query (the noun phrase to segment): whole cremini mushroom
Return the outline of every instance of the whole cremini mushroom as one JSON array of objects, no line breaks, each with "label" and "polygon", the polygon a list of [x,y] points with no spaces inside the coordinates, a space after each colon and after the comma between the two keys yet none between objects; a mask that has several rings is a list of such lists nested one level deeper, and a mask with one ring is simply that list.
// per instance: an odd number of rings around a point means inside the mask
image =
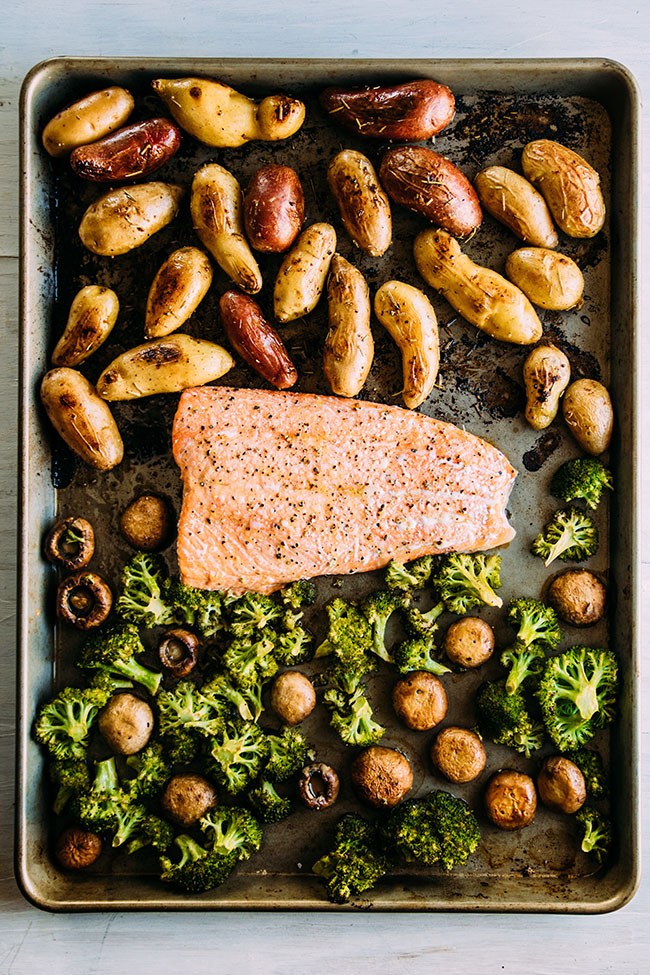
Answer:
[{"label": "whole cremini mushroom", "polygon": [[606,608],[607,589],[605,583],[594,573],[586,569],[575,568],[563,571],[554,577],[547,588],[547,599],[561,620],[573,626],[582,627],[593,625],[603,618]]},{"label": "whole cremini mushroom", "polygon": [[537,787],[540,798],[544,805],[557,812],[572,814],[578,811],[586,801],[586,787],[584,775],[576,764],[564,756],[556,755],[545,759],[537,777]]},{"label": "whole cremini mushroom", "polygon": [[172,776],[167,783],[161,799],[161,805],[166,814],[179,826],[188,827],[195,824],[212,808],[217,804],[218,796],[215,788],[206,778],[194,773],[179,773]]},{"label": "whole cremini mushroom", "polygon": [[101,576],[86,569],[82,569],[70,575],[61,582],[57,590],[56,605],[57,617],[81,630],[93,629],[101,625],[107,618],[112,608],[113,596],[109,585]]},{"label": "whole cremini mushroom", "polygon": [[476,779],[484,769],[486,764],[486,753],[481,738],[477,733],[470,729],[454,726],[448,726],[439,732],[431,748],[431,757],[434,767],[446,778],[450,781],[458,783],[465,783]]},{"label": "whole cremini mushroom", "polygon": [[57,838],[55,845],[55,855],[60,864],[66,869],[77,870],[90,866],[98,859],[102,851],[103,846],[101,838],[96,834],[77,826],[70,826],[63,830]]},{"label": "whole cremini mushroom", "polygon": [[312,763],[302,769],[298,783],[299,795],[306,806],[310,809],[319,811],[330,807],[336,802],[339,794],[340,783],[338,774],[332,767],[324,763]]},{"label": "whole cremini mushroom", "polygon": [[430,730],[442,721],[446,715],[448,707],[447,694],[441,681],[437,676],[425,671],[412,671],[397,681],[392,692],[392,701],[395,712],[400,720],[410,729],[418,731]]},{"label": "whole cremini mushroom", "polygon": [[445,635],[444,642],[444,651],[449,660],[461,667],[468,669],[478,667],[487,661],[493,655],[495,644],[495,638],[493,630],[488,622],[478,617],[464,616],[450,625]]},{"label": "whole cremini mushroom", "polygon": [[165,632],[158,645],[158,653],[161,664],[170,675],[177,678],[185,677],[195,669],[199,656],[200,644],[197,636],[191,631],[181,628],[174,628]]},{"label": "whole cremini mushroom", "polygon": [[98,728],[105,741],[114,752],[124,755],[133,755],[146,746],[153,731],[154,717],[152,709],[146,701],[129,692],[121,692],[113,695],[99,713]]},{"label": "whole cremini mushroom", "polygon": [[313,710],[316,704],[316,695],[314,687],[308,677],[299,671],[287,670],[278,675],[275,679],[271,689],[271,707],[286,725],[296,725],[306,718]]},{"label": "whole cremini mushroom", "polygon": [[513,770],[505,769],[495,773],[490,779],[486,788],[484,797],[486,814],[493,824],[503,830],[513,830],[520,829],[530,824],[534,819],[537,807],[537,795],[533,779],[526,774]]},{"label": "whole cremini mushroom", "polygon": [[352,763],[350,771],[353,785],[360,798],[376,808],[391,808],[403,800],[413,786],[413,774],[410,762],[400,751],[383,746],[375,745],[366,748],[357,755]]},{"label": "whole cremini mushroom", "polygon": [[79,517],[67,517],[56,522],[48,533],[45,543],[45,554],[48,559],[68,571],[74,571],[84,568],[90,561],[94,553],[95,546],[94,531],[92,525],[86,519]]}]

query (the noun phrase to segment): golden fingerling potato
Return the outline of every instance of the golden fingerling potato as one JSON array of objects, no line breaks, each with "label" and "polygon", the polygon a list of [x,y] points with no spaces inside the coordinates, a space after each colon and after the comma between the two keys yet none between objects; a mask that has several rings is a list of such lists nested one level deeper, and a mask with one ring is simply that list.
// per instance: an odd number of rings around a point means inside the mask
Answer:
[{"label": "golden fingerling potato", "polygon": [[184,334],[178,333],[164,338],[151,340],[121,354],[107,366],[97,381],[97,393],[106,401],[124,401],[157,394],[179,392],[188,387],[199,386],[218,379],[231,369],[234,364],[232,356],[220,345]]},{"label": "golden fingerling potato", "polygon": [[190,205],[193,226],[200,240],[221,268],[240,289],[252,295],[262,289],[262,277],[258,264],[244,233],[243,214],[243,198],[240,184],[231,172],[216,163],[207,163],[194,174],[191,190]]},{"label": "golden fingerling potato", "polygon": [[227,85],[216,80],[196,77],[173,79],[156,79],[151,82],[153,88],[182,129],[204,144],[215,147],[238,147],[251,140],[274,141],[288,138],[299,130],[305,119],[305,106],[300,100],[283,95],[270,95],[258,103]]},{"label": "golden fingerling potato", "polygon": [[430,79],[419,79],[390,86],[376,86],[360,88],[327,88],[320,94],[321,103],[332,119],[358,135],[370,138],[411,142],[431,139],[445,128],[451,121],[455,113],[455,97],[448,87]]},{"label": "golden fingerling potato", "polygon": [[117,466],[123,459],[124,447],[118,428],[108,405],[98,394],[94,386],[77,370],[67,367],[59,367],[48,371],[41,382],[40,393],[41,400],[50,421],[67,446],[86,463],[99,470],[109,470]]},{"label": "golden fingerling potato", "polygon": [[522,168],[525,175],[544,196],[556,224],[568,236],[578,238],[591,238],[601,230],[605,222],[606,210],[598,173],[584,158],[569,148],[552,140],[543,139],[530,142],[524,148],[522,154]]},{"label": "golden fingerling potato", "polygon": [[83,362],[99,348],[108,337],[114,327],[119,311],[119,298],[112,289],[98,285],[89,285],[80,289],[72,301],[65,328],[52,353],[52,363],[56,366],[76,366]]},{"label": "golden fingerling potato", "polygon": [[511,230],[513,234],[528,244],[541,247],[554,248],[558,243],[558,235],[546,202],[543,197],[527,179],[518,173],[504,166],[488,166],[475,176],[474,185],[482,206],[489,214]]},{"label": "golden fingerling potato", "polygon": [[387,281],[375,293],[374,310],[377,318],[395,340],[402,354],[403,376],[404,384],[402,394],[405,405],[412,410],[424,402],[435,385],[440,363],[439,333],[436,314],[429,300],[422,291],[402,281]]},{"label": "golden fingerling potato", "polygon": [[522,290],[534,305],[549,310],[566,310],[581,307],[584,288],[584,278],[578,265],[569,257],[546,248],[530,247],[515,250],[507,256],[505,267],[507,277]]},{"label": "golden fingerling potato", "polygon": [[205,296],[210,287],[213,277],[212,267],[206,254],[197,247],[187,246],[176,250],[166,259],[157,272],[148,293],[145,318],[145,337],[149,339],[167,335],[179,328],[188,320]]},{"label": "golden fingerling potato", "polygon": [[280,322],[287,322],[305,316],[315,308],[324,290],[331,260],[336,248],[336,232],[329,223],[320,222],[311,225],[302,232],[295,243],[282,262],[275,281],[273,300],[275,318]]},{"label": "golden fingerling potato", "polygon": [[110,190],[88,207],[83,216],[79,228],[79,236],[85,247],[93,253],[103,256],[115,256],[124,254],[142,245],[153,235],[169,224],[177,215],[183,190],[181,186],[160,182],[149,182]]},{"label": "golden fingerling potato", "polygon": [[413,145],[389,148],[382,158],[379,173],[380,183],[392,201],[418,213],[455,236],[464,237],[476,231],[482,223],[482,212],[478,196],[472,184],[451,160],[424,146]]},{"label": "golden fingerling potato", "polygon": [[558,411],[561,397],[569,384],[571,371],[569,359],[561,350],[551,344],[543,344],[534,348],[526,358],[523,369],[523,374],[526,397],[525,417],[530,426],[537,431],[547,428],[554,420]]},{"label": "golden fingerling potato", "polygon": [[353,397],[359,393],[364,385],[371,368],[374,355],[374,342],[370,325],[371,309],[368,284],[361,272],[339,254],[335,253],[332,258],[327,282],[328,330],[324,344],[323,367],[325,376],[333,393],[340,396]]},{"label": "golden fingerling potato", "polygon": [[382,256],[390,245],[392,238],[392,219],[389,199],[380,184],[373,165],[365,155],[355,150],[345,149],[338,153],[330,162],[327,173],[328,184],[337,203],[343,224],[352,241],[362,250],[371,256]]},{"label": "golden fingerling potato", "polygon": [[415,263],[423,279],[443,296],[455,310],[469,322],[499,341],[523,345],[534,344],[542,337],[542,325],[532,305],[524,293],[507,279],[491,269],[475,264],[461,249],[457,240],[442,229],[427,229],[417,234],[414,244]]},{"label": "golden fingerling potato", "polygon": [[42,134],[42,140],[44,147],[49,154],[56,157],[67,155],[77,147],[89,144],[106,136],[124,124],[133,110],[135,102],[131,93],[122,87],[114,86],[93,92],[57,113],[46,125]]},{"label": "golden fingerling potato", "polygon": [[610,445],[613,431],[614,415],[610,395],[606,387],[597,380],[582,378],[572,383],[568,388],[562,401],[563,416],[572,435],[583,450],[593,456],[603,453]]}]

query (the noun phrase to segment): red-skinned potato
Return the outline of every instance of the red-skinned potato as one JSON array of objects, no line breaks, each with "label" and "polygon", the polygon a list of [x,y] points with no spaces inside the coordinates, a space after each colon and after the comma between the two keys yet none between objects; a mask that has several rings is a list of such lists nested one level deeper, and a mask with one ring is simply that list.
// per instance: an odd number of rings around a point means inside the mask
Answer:
[{"label": "red-skinned potato", "polygon": [[251,297],[230,289],[222,295],[219,303],[221,318],[228,340],[241,357],[265,379],[278,389],[287,389],[294,385],[297,379],[297,372],[278,333],[265,318],[259,305]]},{"label": "red-skinned potato", "polygon": [[453,93],[444,85],[429,79],[420,79],[400,84],[350,89],[333,87],[325,89],[320,96],[321,104],[334,120],[359,135],[387,140],[418,141],[432,138],[448,125],[455,113],[455,101]]},{"label": "red-skinned potato", "polygon": [[111,182],[128,180],[149,175],[169,160],[179,149],[181,142],[181,133],[178,127],[165,118],[152,118],[124,127],[94,143],[74,149],[70,157],[70,165],[77,176],[96,182]]},{"label": "red-skinned potato", "polygon": [[261,252],[279,253],[285,251],[293,244],[303,224],[305,212],[303,188],[298,175],[290,166],[270,164],[259,168],[253,175],[244,193],[244,219],[246,234],[252,248]]},{"label": "red-skinned potato", "polygon": [[388,149],[382,158],[379,174],[380,182],[392,201],[420,214],[433,223],[457,237],[466,236],[478,229],[482,221],[482,211],[477,194],[469,180],[449,159],[426,147],[413,145]]}]

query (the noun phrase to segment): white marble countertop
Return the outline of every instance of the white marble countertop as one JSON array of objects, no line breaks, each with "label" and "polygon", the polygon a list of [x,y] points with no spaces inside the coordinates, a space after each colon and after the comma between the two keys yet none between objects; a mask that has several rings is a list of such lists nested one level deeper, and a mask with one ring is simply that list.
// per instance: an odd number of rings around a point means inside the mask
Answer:
[{"label": "white marble countertop", "polygon": [[[483,915],[430,915],[144,914],[50,915],[31,907],[18,892],[13,876],[14,667],[16,495],[18,284],[18,107],[21,81],[33,64],[55,55],[255,57],[482,57],[497,58],[596,57],[618,60],[631,70],[645,99],[650,98],[650,6],[626,0],[614,5],[607,0],[548,0],[544,5],[525,0],[444,0],[358,1],[331,0],[325,5],[287,0],[283,2],[190,0],[182,4],[167,0],[148,5],[132,0],[69,0],[64,4],[27,1],[4,5],[0,40],[0,326],[5,345],[0,364],[0,524],[0,611],[4,632],[0,706],[0,975],[29,975],[41,971],[71,975],[101,975],[134,967],[141,972],[210,971],[283,975],[326,969],[334,975],[376,971],[388,975],[444,969],[448,973],[564,973],[571,969],[583,975],[639,975],[650,971],[650,884],[646,876],[635,898],[618,912],[601,916]],[[650,621],[647,602],[650,591],[650,515],[647,508],[640,513],[641,635]],[[639,433],[641,444],[649,438],[647,381],[650,377],[650,339],[641,312]],[[646,841],[650,823],[649,720],[642,719],[642,804]],[[644,185],[650,181],[650,125],[644,120]],[[650,224],[649,196],[639,201],[646,254]],[[641,309],[648,308],[648,284],[641,275]],[[642,671],[641,701],[649,700],[648,674]]]}]

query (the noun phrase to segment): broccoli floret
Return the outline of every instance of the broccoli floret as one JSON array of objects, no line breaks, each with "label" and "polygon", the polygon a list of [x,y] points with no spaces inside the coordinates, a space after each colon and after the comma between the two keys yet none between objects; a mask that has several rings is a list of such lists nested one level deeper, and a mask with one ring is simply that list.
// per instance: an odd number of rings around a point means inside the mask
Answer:
[{"label": "broccoli floret", "polygon": [[144,552],[137,552],[124,566],[121,576],[120,591],[115,607],[118,614],[128,621],[150,627],[172,624],[175,620],[173,608],[165,596],[166,573],[163,560],[154,555]]},{"label": "broccoli floret", "polygon": [[443,558],[432,580],[441,600],[449,611],[461,615],[482,604],[497,607],[502,606],[502,600],[494,590],[501,587],[500,574],[501,557],[497,555],[451,553]]},{"label": "broccoli floret", "polygon": [[583,774],[587,796],[595,801],[605,798],[609,791],[606,771],[602,757],[597,751],[584,747],[571,750],[565,753],[567,758],[575,764]]},{"label": "broccoli floret", "polygon": [[77,794],[88,789],[91,785],[87,762],[81,758],[61,758],[52,760],[49,764],[49,773],[51,782],[56,790],[52,808],[55,814],[60,815],[70,799]]},{"label": "broccoli floret", "polygon": [[610,818],[600,812],[590,804],[585,804],[575,815],[576,820],[579,825],[581,833],[581,847],[582,851],[592,856],[599,865],[608,857],[612,846],[613,838],[613,830]]},{"label": "broccoli floret", "polygon": [[139,820],[131,838],[127,845],[127,853],[132,854],[145,847],[151,847],[161,852],[166,851],[172,843],[174,838],[174,831],[171,825],[165,820],[155,815],[146,813]]},{"label": "broccoli floret", "polygon": [[180,727],[172,731],[169,731],[160,737],[160,743],[162,744],[164,752],[171,764],[189,765],[195,758],[199,750],[200,740],[198,736]]},{"label": "broccoli floret", "polygon": [[434,555],[425,555],[405,563],[393,559],[386,567],[384,578],[388,588],[406,591],[411,590],[418,590],[424,588],[429,581],[435,564]]},{"label": "broccoli floret", "polygon": [[562,634],[558,618],[554,609],[538,600],[528,597],[519,597],[509,603],[507,611],[507,619],[517,629],[516,642],[525,646],[535,643],[543,644],[549,650],[556,650],[561,642]]},{"label": "broccoli floret", "polygon": [[236,853],[225,854],[208,850],[187,834],[182,834],[174,838],[174,844],[180,852],[180,860],[174,863],[168,855],[160,856],[161,879],[178,887],[187,893],[200,893],[218,887],[230,876],[238,861]]},{"label": "broccoli floret", "polygon": [[541,724],[532,718],[521,690],[511,694],[507,692],[504,680],[486,681],[478,690],[475,700],[478,727],[480,734],[496,744],[507,746],[528,757],[542,745],[544,740],[544,730]]},{"label": "broccoli floret", "polygon": [[218,780],[233,794],[243,791],[262,770],[269,752],[268,737],[256,723],[237,720],[226,722],[224,729],[220,733],[209,740],[207,744],[209,768]]},{"label": "broccoli floret", "polygon": [[98,689],[103,691],[109,696],[118,691],[129,690],[133,689],[133,681],[115,674],[112,674],[106,671],[96,671],[91,675],[88,683],[89,687]]},{"label": "broccoli floret", "polygon": [[386,645],[386,628],[389,620],[396,610],[405,608],[408,603],[408,597],[398,590],[385,589],[370,593],[361,601],[360,608],[371,628],[372,634],[372,642],[370,648],[375,655],[387,662],[392,662],[392,657]]},{"label": "broccoli floret", "polygon": [[545,726],[550,738],[562,752],[580,747],[590,740],[597,731],[612,721],[615,713],[618,678],[618,665],[616,655],[609,650],[574,645],[561,654],[547,661],[536,692]]},{"label": "broccoli floret", "polygon": [[227,629],[235,636],[256,638],[257,634],[279,620],[284,612],[282,606],[269,595],[258,593],[248,592],[231,602],[228,607]]},{"label": "broccoli floret", "polygon": [[223,606],[222,595],[219,591],[205,590],[186,585],[179,578],[175,577],[166,581],[162,594],[165,603],[171,606],[174,618],[177,623],[189,626],[196,630],[202,637],[208,639],[216,635],[221,629],[223,625]]},{"label": "broccoli floret", "polygon": [[589,508],[596,509],[600,502],[604,491],[614,489],[613,478],[611,473],[598,458],[578,458],[567,461],[558,468],[551,480],[550,489],[553,496],[566,503],[577,500],[584,500]]},{"label": "broccoli floret", "polygon": [[224,719],[213,707],[210,701],[204,696],[196,685],[188,679],[179,681],[173,689],[161,691],[157,699],[160,733],[164,736],[179,729],[210,736],[220,731],[224,725]]},{"label": "broccoli floret", "polygon": [[275,656],[275,644],[274,635],[259,634],[252,637],[248,636],[234,638],[229,644],[222,657],[222,664],[227,669],[236,685],[241,688],[250,688],[270,679],[274,676],[278,669],[278,663]]},{"label": "broccoli floret", "polygon": [[557,557],[564,562],[569,560],[580,562],[594,555],[598,549],[599,537],[597,526],[590,515],[576,507],[556,511],[551,521],[546,524],[543,531],[533,540],[532,553],[544,559],[545,566],[549,566]]},{"label": "broccoli floret", "polygon": [[292,628],[279,633],[275,637],[275,643],[274,654],[277,661],[284,666],[292,666],[310,661],[314,652],[314,643],[312,634],[301,625],[294,625]]},{"label": "broccoli floret", "polygon": [[505,681],[506,690],[508,694],[515,694],[525,682],[538,678],[541,674],[546,660],[546,655],[544,649],[535,643],[528,646],[517,643],[501,652],[500,660],[502,664],[508,671]]},{"label": "broccoli floret", "polygon": [[472,810],[465,801],[444,790],[435,790],[424,798],[407,800],[390,811],[382,830],[386,847],[395,850],[399,857],[408,863],[415,862],[431,865],[438,863],[447,871],[464,864],[478,847],[480,840],[479,824]]},{"label": "broccoli floret", "polygon": [[451,672],[449,668],[436,659],[434,655],[436,648],[432,640],[425,638],[411,638],[403,640],[393,649],[393,662],[399,673],[404,674],[417,670],[424,671],[438,675]]},{"label": "broccoli floret", "polygon": [[348,745],[364,747],[374,744],[382,738],[386,729],[374,720],[372,708],[366,696],[364,685],[358,680],[353,686],[347,681],[345,687],[333,686],[325,692],[323,700],[331,712],[330,719],[331,727],[338,733],[342,741]]},{"label": "broccoli floret", "polygon": [[80,668],[107,674],[111,678],[126,678],[140,684],[153,695],[157,694],[162,678],[162,674],[142,665],[136,658],[146,651],[139,637],[138,627],[128,623],[110,627],[85,641],[76,659]]},{"label": "broccoli floret", "polygon": [[380,849],[378,832],[375,826],[357,814],[347,813],[339,820],[336,829],[332,848],[313,865],[312,871],[325,880],[328,899],[334,903],[344,903],[354,896],[374,888],[390,868],[390,860]]},{"label": "broccoli floret", "polygon": [[287,818],[291,812],[291,800],[280,795],[277,791],[275,784],[268,779],[264,778],[247,792],[247,797],[258,819],[264,824],[269,824],[279,822]]},{"label": "broccoli floret", "polygon": [[441,601],[429,610],[425,612],[416,607],[412,606],[407,608],[404,614],[404,623],[406,630],[410,636],[416,639],[424,638],[430,639],[438,627],[437,621],[441,614],[445,608],[445,603]]},{"label": "broccoli floret", "polygon": [[268,757],[264,769],[264,776],[273,781],[283,781],[298,772],[305,764],[312,753],[308,742],[302,731],[294,727],[283,727],[281,734],[271,734],[267,735],[268,751]]},{"label": "broccoli floret", "polygon": [[85,829],[99,833],[113,833],[119,826],[119,808],[126,795],[120,787],[115,757],[96,762],[91,787],[75,795],[70,802],[69,806],[72,817]]},{"label": "broccoli floret", "polygon": [[151,742],[136,754],[130,755],[126,758],[126,767],[133,773],[132,777],[125,781],[124,786],[130,794],[138,798],[142,798],[156,796],[172,773],[168,759],[165,754],[163,746],[159,741]]},{"label": "broccoli floret", "polygon": [[39,707],[34,724],[34,736],[37,742],[46,747],[53,757],[59,759],[83,759],[86,754],[91,729],[95,723],[99,711],[105,704],[109,696],[105,691],[98,689],[82,689],[71,687],[64,687],[54,698]]},{"label": "broccoli floret", "polygon": [[256,721],[261,715],[263,708],[262,698],[263,686],[261,682],[244,687],[236,687],[229,673],[218,673],[201,686],[201,694],[212,706],[218,712],[228,716],[235,712],[244,720],[251,721]]},{"label": "broccoli floret", "polygon": [[316,658],[332,654],[334,660],[329,669],[337,685],[351,693],[360,678],[373,671],[376,666],[376,659],[372,653],[373,634],[369,623],[357,606],[337,597],[327,603],[326,612],[328,619],[328,631],[326,639],[320,644],[315,653]]},{"label": "broccoli floret", "polygon": [[301,579],[288,584],[278,591],[278,595],[282,603],[287,607],[297,611],[303,606],[312,605],[316,598],[316,585],[312,580],[306,579]]},{"label": "broccoli floret", "polygon": [[238,860],[247,859],[259,850],[262,842],[263,832],[260,823],[248,810],[233,806],[220,805],[212,808],[200,821],[199,826],[208,839],[210,850],[224,855],[235,854]]}]

